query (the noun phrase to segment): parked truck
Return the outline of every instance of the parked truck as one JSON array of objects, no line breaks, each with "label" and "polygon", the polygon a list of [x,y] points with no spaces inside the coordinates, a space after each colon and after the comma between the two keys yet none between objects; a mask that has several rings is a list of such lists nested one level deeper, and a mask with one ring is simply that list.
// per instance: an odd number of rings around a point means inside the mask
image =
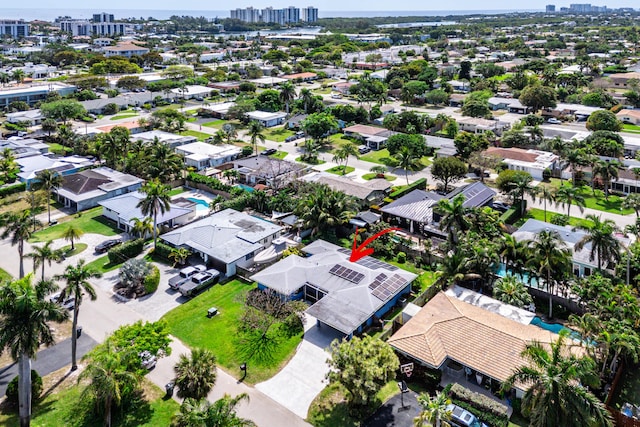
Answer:
[{"label": "parked truck", "polygon": [[210,269],[203,272],[200,272],[192,276],[190,281],[187,282],[180,286],[179,289],[180,293],[184,296],[192,296],[201,290],[214,283],[219,279],[220,273],[214,269]]},{"label": "parked truck", "polygon": [[176,290],[181,286],[188,282],[191,277],[196,274],[202,272],[206,271],[206,266],[202,265],[197,265],[195,266],[189,266],[184,268],[180,270],[179,274],[170,278],[168,282],[170,288]]}]

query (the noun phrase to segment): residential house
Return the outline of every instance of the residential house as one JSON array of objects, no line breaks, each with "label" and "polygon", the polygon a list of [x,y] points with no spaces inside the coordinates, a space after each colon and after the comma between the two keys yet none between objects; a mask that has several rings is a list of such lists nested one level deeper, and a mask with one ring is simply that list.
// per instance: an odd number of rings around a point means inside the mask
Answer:
[{"label": "residential house", "polygon": [[95,162],[93,159],[76,155],[59,157],[48,154],[38,154],[34,152],[29,153],[22,150],[18,151],[22,151],[22,155],[17,155],[16,161],[21,171],[17,175],[20,181],[26,183],[27,189],[29,189],[32,183],[37,180],[37,174],[44,170],[51,170],[63,175],[73,174],[83,169],[93,166]]},{"label": "residential house", "polygon": [[6,140],[0,140],[0,153],[8,148],[13,154],[15,158],[18,158],[48,154],[49,146],[39,140],[31,138],[11,137]]},{"label": "residential house", "polygon": [[638,126],[640,125],[640,110],[635,110],[623,109],[617,113],[616,117],[624,123],[631,124]]},{"label": "residential house", "polygon": [[0,89],[0,108],[7,108],[12,102],[19,101],[23,101],[30,105],[47,100],[48,93],[55,92],[63,97],[71,94],[76,91],[76,87],[72,85],[68,85],[60,83],[49,83],[47,84],[24,86],[19,86],[11,88],[4,88]]},{"label": "residential house", "polygon": [[[118,229],[131,233],[135,223],[135,219],[143,220],[146,216],[142,212],[138,205],[146,196],[138,191],[134,191],[122,195],[98,202],[99,205],[103,207],[102,215],[116,223]],[[179,225],[183,225],[191,221],[196,217],[195,204],[190,208],[182,207],[170,202],[169,209],[164,212],[159,213],[156,219],[158,227],[164,227],[171,228]]]},{"label": "residential house", "polygon": [[221,92],[221,93],[234,92],[238,91],[240,86],[241,82],[237,81],[225,81],[221,82],[209,82],[208,87],[215,89]]},{"label": "residential house", "polygon": [[12,123],[28,123],[29,126],[34,126],[40,124],[44,118],[39,108],[34,110],[20,111],[6,114],[7,122]]},{"label": "residential house", "polygon": [[305,165],[288,161],[270,158],[266,156],[254,156],[246,158],[233,160],[233,168],[237,170],[240,176],[240,182],[251,185],[263,184],[273,188],[280,188],[289,182],[305,174],[309,167]]},{"label": "residential house", "polygon": [[546,108],[541,111],[541,115],[544,117],[557,117],[574,116],[576,121],[586,121],[593,112],[603,109],[599,107],[593,107],[575,104],[558,103],[555,108]]},{"label": "residential house", "polygon": [[220,119],[226,119],[229,109],[235,105],[235,102],[225,102],[217,104],[213,104],[203,108],[208,111],[212,117]]},{"label": "residential house", "polygon": [[525,171],[531,174],[534,179],[539,181],[543,180],[544,171],[547,169],[552,172],[559,171],[562,173],[563,178],[570,178],[570,173],[567,171],[562,171],[562,167],[561,158],[556,154],[549,152],[531,149],[490,147],[483,153],[486,155],[496,157],[510,169],[515,170]]},{"label": "residential house", "polygon": [[186,166],[194,168],[199,171],[205,169],[219,166],[219,165],[233,161],[241,154],[241,148],[233,145],[222,144],[220,145],[214,145],[202,142],[193,142],[188,144],[183,145],[176,147],[176,153],[183,154]]},{"label": "residential house", "polygon": [[385,128],[359,124],[343,128],[343,133],[347,136],[351,136],[359,138],[363,141],[364,145],[366,145],[370,148],[377,151],[384,148],[389,137],[398,133],[385,129]]},{"label": "residential house", "polygon": [[106,46],[103,50],[105,57],[119,56],[123,56],[127,58],[130,58],[134,56],[141,56],[145,54],[149,53],[149,49],[135,44],[132,42],[123,42],[113,46]]},{"label": "residential house", "polygon": [[283,124],[286,118],[287,114],[283,112],[271,112],[259,111],[257,110],[252,112],[246,113],[246,115],[249,120],[255,120],[259,122],[266,128],[273,127],[278,125]]},{"label": "residential house", "polygon": [[510,113],[521,114],[528,114],[532,112],[533,108],[522,105],[518,99],[510,98],[494,97],[488,98],[489,107],[493,110],[506,110]]},{"label": "residential house", "polygon": [[627,73],[615,73],[610,75],[609,79],[611,82],[611,86],[615,88],[629,88],[631,87],[629,83],[630,79],[635,81],[640,80],[640,72],[629,72]]},{"label": "residential house", "polygon": [[426,135],[425,138],[426,145],[435,151],[435,157],[449,157],[457,155],[457,149],[455,146],[454,140],[448,138]]},{"label": "residential house", "polygon": [[254,83],[257,87],[264,88],[274,87],[279,85],[289,80],[277,77],[261,77],[261,78],[249,80],[249,82]]},{"label": "residential house", "polygon": [[350,93],[350,88],[356,84],[357,83],[351,82],[337,82],[332,85],[332,91],[338,92],[339,93],[343,95],[349,95]]},{"label": "residential house", "polygon": [[491,120],[473,117],[461,117],[456,120],[460,131],[464,131],[474,133],[483,133],[486,131],[491,131],[497,135],[501,135],[503,131],[509,129],[510,125],[507,123],[496,120]]},{"label": "residential house", "polygon": [[289,129],[300,129],[303,121],[308,117],[308,114],[296,114],[288,119],[286,125]]},{"label": "residential house", "polygon": [[[527,345],[534,341],[548,344],[557,340],[558,335],[530,323],[535,314],[499,302],[471,291],[455,287],[444,292],[439,292],[403,324],[401,328],[391,336],[388,342],[397,352],[421,366],[440,370],[451,379],[461,381],[465,378],[482,386],[489,385],[493,382],[504,383],[516,369],[529,363],[521,354]],[[521,398],[530,385],[526,383],[514,383],[516,396]],[[571,350],[577,354],[583,351],[581,347],[576,346]]]},{"label": "residential house", "polygon": [[235,275],[238,267],[249,268],[254,264],[254,256],[271,245],[272,241],[280,236],[282,228],[265,220],[240,212],[230,209],[226,209],[164,234],[160,238],[172,247],[185,248],[200,256],[205,263],[224,273],[228,277]]},{"label": "residential house", "polygon": [[189,85],[171,90],[178,98],[188,99],[201,98],[209,97],[212,89],[206,86],[196,85]]},{"label": "residential house", "polygon": [[156,140],[173,148],[198,141],[196,137],[187,135],[180,135],[168,132],[157,130],[153,130],[136,134],[133,138],[137,141],[141,141],[148,144],[155,142]]},{"label": "residential house", "polygon": [[368,256],[354,262],[349,261],[351,251],[322,240],[316,241],[302,249],[309,256],[305,258],[292,254],[251,277],[258,285],[259,289],[268,289],[276,292],[284,298],[308,301],[311,305],[305,312],[317,319],[318,326],[329,327],[348,337],[361,333],[368,327],[378,325],[378,320],[390,311],[403,298],[411,291],[411,283],[418,277],[414,274]]},{"label": "residential house", "polygon": [[452,107],[462,107],[462,106],[467,95],[463,94],[458,94],[454,93],[450,95],[449,102],[449,106]]},{"label": "residential house", "polygon": [[295,82],[307,82],[315,80],[318,78],[318,74],[311,72],[304,72],[302,73],[297,73],[293,74],[283,75],[282,78]]},{"label": "residential house", "polygon": [[55,192],[55,196],[57,201],[74,212],[78,212],[98,206],[99,202],[110,198],[137,190],[142,186],[143,180],[132,175],[122,173],[106,167],[100,167],[95,169],[85,170],[69,175],[64,176],[62,185]]},{"label": "residential house", "polygon": [[392,185],[385,179],[373,179],[365,183],[357,182],[343,176],[342,177],[324,172],[315,172],[302,177],[302,180],[309,182],[314,182],[327,185],[335,191],[340,191],[358,200],[362,207],[367,207],[381,203],[386,196],[390,193]]}]

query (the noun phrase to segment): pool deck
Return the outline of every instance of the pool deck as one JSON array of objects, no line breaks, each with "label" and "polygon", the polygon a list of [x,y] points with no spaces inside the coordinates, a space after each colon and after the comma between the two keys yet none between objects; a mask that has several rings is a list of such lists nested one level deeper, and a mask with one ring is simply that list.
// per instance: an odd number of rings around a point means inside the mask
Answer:
[{"label": "pool deck", "polygon": [[[202,200],[207,202],[207,204],[211,202],[216,196],[213,194],[205,191],[194,189],[190,189],[186,191],[175,196],[175,198],[194,198]],[[200,217],[208,215],[211,212],[207,209],[196,209],[196,217]]]},{"label": "pool deck", "polygon": [[488,296],[470,290],[456,285],[446,291],[447,294],[467,303],[484,309],[508,318],[522,324],[528,325],[536,315],[535,313],[510,305],[504,303]]}]

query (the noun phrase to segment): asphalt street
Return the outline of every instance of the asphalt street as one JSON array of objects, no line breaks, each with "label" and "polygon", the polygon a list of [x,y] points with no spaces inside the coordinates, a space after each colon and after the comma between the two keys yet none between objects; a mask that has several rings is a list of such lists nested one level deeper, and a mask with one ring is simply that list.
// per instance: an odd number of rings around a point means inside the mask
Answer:
[{"label": "asphalt street", "polygon": [[[36,357],[32,362],[32,369],[36,370],[41,377],[63,368],[71,363],[71,338],[68,338],[52,346],[44,349],[38,352]],[[17,363],[13,363],[0,369],[0,396],[4,396],[7,385],[18,373]],[[86,334],[82,334],[77,341],[77,356],[78,360],[97,345],[96,341]]]},{"label": "asphalt street", "polygon": [[420,406],[417,401],[417,393],[410,390],[402,396],[398,393],[386,402],[368,419],[363,423],[363,427],[414,427],[414,419],[420,414]]}]

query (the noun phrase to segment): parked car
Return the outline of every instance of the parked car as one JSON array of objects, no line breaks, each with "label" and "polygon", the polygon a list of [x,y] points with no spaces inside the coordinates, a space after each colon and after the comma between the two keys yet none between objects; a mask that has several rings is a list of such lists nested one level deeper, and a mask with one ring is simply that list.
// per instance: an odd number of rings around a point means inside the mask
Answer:
[{"label": "parked car", "polygon": [[510,209],[510,205],[508,205],[502,202],[496,201],[495,200],[492,204],[493,209],[494,209],[500,212],[505,212]]},{"label": "parked car", "polygon": [[199,291],[216,282],[220,276],[220,272],[214,269],[209,269],[209,270],[202,272],[196,274],[191,277],[191,280],[182,285],[179,289],[180,293],[184,296],[192,296]]},{"label": "parked car", "polygon": [[446,409],[447,411],[451,413],[451,420],[448,422],[454,427],[489,427],[484,423],[480,422],[477,417],[468,411],[454,404],[449,404]]},{"label": "parked car", "polygon": [[332,95],[331,93],[331,98],[334,99],[341,99],[342,97],[343,96],[339,93],[333,93]]},{"label": "parked car", "polygon": [[365,154],[371,151],[371,150],[372,149],[365,145],[362,145],[358,147],[358,150],[360,154]]},{"label": "parked car", "polygon": [[75,306],[75,299],[72,297],[68,297],[63,301],[60,300],[61,294],[62,293],[58,292],[51,296],[49,299],[52,302],[58,304],[62,307],[69,310],[73,310]]},{"label": "parked car", "polygon": [[272,149],[268,149],[261,152],[261,155],[263,155],[267,156],[275,154],[277,151],[277,149],[271,148]]},{"label": "parked car", "polygon": [[199,96],[194,98],[195,100],[200,102],[204,101],[204,98]]},{"label": "parked car", "polygon": [[562,124],[562,121],[556,118],[552,117],[547,120],[547,122],[550,124]]},{"label": "parked car", "polygon": [[141,359],[141,363],[142,367],[148,370],[152,369],[156,366],[157,362],[157,357],[150,352],[148,351],[144,351],[139,354],[139,356]]},{"label": "parked car", "polygon": [[95,252],[99,254],[102,253],[106,252],[110,249],[122,243],[122,239],[118,238],[119,239],[112,239],[104,241],[96,246],[95,248]]},{"label": "parked car", "polygon": [[202,265],[198,265],[194,266],[189,266],[184,268],[180,270],[179,274],[170,278],[168,283],[170,288],[176,290],[182,285],[189,281],[192,276],[200,272],[206,271],[206,266]]},{"label": "parked car", "polygon": [[285,137],[285,142],[291,142],[297,139],[295,135],[292,135],[290,136],[286,138]]}]

